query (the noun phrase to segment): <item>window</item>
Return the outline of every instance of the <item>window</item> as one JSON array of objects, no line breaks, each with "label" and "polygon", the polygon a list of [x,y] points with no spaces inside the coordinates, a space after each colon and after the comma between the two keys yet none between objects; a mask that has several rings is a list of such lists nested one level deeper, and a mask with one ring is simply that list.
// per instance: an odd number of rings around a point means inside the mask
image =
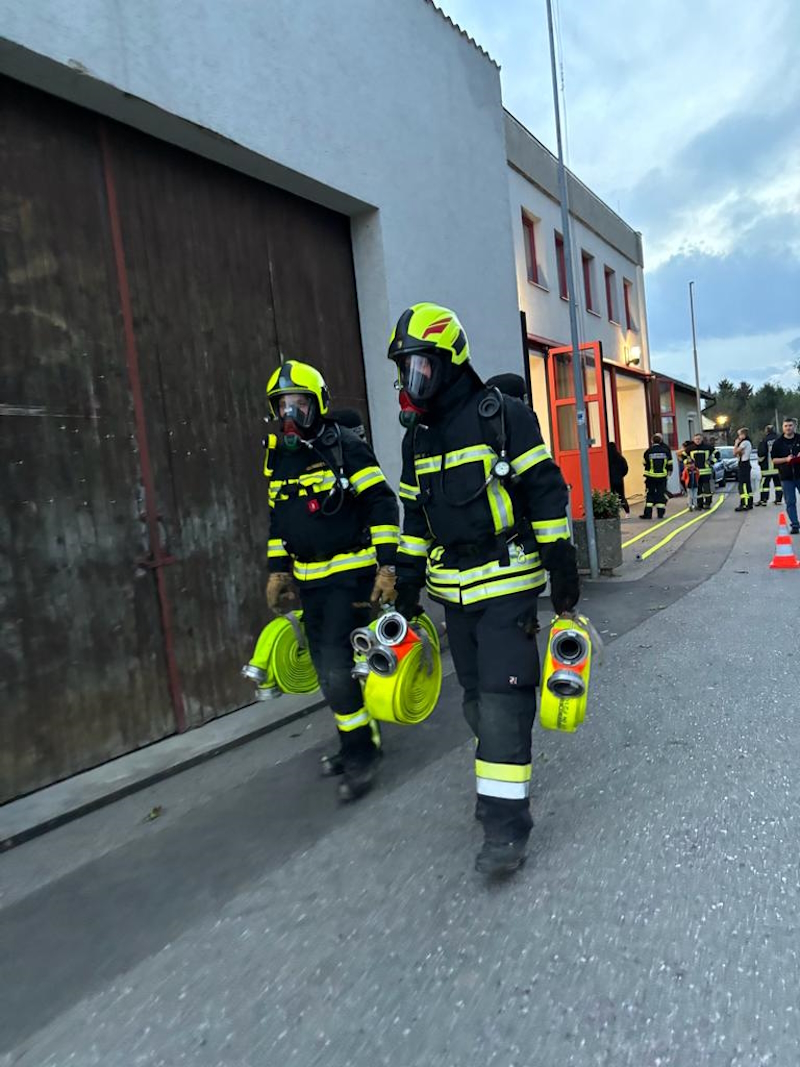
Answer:
[{"label": "window", "polygon": [[626,279],[623,279],[624,306],[625,314],[625,323],[627,330],[636,330],[637,328],[632,313],[632,295],[633,283]]},{"label": "window", "polygon": [[592,283],[592,278],[594,257],[583,250],[581,254],[582,260],[582,264],[584,288],[586,305],[587,310],[596,313]]},{"label": "window", "polygon": [[614,270],[606,266],[604,269],[606,298],[608,319],[613,322],[618,322],[617,305],[616,275]]},{"label": "window", "polygon": [[569,299],[568,288],[564,244],[563,236],[556,231],[554,234],[558,279],[559,289],[559,293],[562,299]]},{"label": "window", "polygon": [[673,383],[667,382],[658,382],[659,398],[659,410],[661,426],[661,432],[665,443],[672,449],[677,449],[678,445],[675,412],[675,396]]},{"label": "window", "polygon": [[528,282],[538,285],[542,283],[537,256],[536,239],[536,232],[538,220],[530,216],[523,211],[522,216],[523,233],[525,250]]}]

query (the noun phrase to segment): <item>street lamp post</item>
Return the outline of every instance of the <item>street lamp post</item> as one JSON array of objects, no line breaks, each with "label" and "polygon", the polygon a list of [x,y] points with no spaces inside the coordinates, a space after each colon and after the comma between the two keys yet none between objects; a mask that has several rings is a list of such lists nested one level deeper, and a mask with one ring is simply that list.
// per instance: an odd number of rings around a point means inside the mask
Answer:
[{"label": "street lamp post", "polygon": [[693,292],[694,281],[689,281],[689,294],[694,363],[696,395],[696,407],[699,433],[703,433],[699,372],[696,338]]},{"label": "street lamp post", "polygon": [[572,352],[572,363],[582,488],[584,503],[589,569],[591,577],[595,580],[599,575],[598,553],[592,501],[592,493],[589,460],[589,435],[583,378],[583,361],[581,353],[577,317],[577,303],[571,241],[567,183],[563,155],[552,8],[552,0],[547,0],[547,12],[558,158],[558,171],[565,264],[568,286],[570,329]]}]

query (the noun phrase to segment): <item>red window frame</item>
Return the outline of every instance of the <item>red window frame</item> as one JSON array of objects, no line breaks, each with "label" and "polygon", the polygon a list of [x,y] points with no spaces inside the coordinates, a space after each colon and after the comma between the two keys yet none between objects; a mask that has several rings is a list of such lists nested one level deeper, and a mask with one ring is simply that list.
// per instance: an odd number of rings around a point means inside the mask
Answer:
[{"label": "red window frame", "polygon": [[594,303],[591,281],[591,265],[594,257],[582,250],[581,254],[582,260],[582,268],[586,305],[587,311],[596,311]]},{"label": "red window frame", "polygon": [[609,321],[614,322],[618,321],[616,313],[615,302],[615,293],[614,289],[615,281],[615,271],[606,265],[604,268],[605,286],[608,317]]},{"label": "red window frame", "polygon": [[523,210],[522,214],[523,234],[525,245],[525,249],[528,281],[533,284],[540,284],[537,258],[536,254],[535,223]]},{"label": "red window frame", "polygon": [[[673,451],[678,449],[678,441],[674,382],[658,381],[658,413],[661,430],[665,442]],[[669,410],[665,410],[662,405],[662,397],[666,395],[665,386],[669,391]],[[664,419],[670,419],[672,430],[665,432]]]},{"label": "red window frame", "polygon": [[630,297],[633,283],[627,279],[623,278],[623,283],[624,303],[626,327],[629,330],[634,330],[635,328],[631,311],[631,304]]},{"label": "red window frame", "polygon": [[554,238],[560,298],[565,300],[569,299],[565,256],[564,241],[563,236],[558,232],[554,230]]}]

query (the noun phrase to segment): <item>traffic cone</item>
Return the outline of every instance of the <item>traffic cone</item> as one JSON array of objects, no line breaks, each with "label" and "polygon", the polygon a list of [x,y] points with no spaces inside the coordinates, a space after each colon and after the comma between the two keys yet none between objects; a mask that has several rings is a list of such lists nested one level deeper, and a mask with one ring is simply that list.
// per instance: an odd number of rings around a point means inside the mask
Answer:
[{"label": "traffic cone", "polygon": [[787,518],[785,513],[781,512],[779,519],[779,534],[776,539],[776,550],[769,568],[776,569],[800,569],[800,563],[794,555],[792,539],[788,532]]}]

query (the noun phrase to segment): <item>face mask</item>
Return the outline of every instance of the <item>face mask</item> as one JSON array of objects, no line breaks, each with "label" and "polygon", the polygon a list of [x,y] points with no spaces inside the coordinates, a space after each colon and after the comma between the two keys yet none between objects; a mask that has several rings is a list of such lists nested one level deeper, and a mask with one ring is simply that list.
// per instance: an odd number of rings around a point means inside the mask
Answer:
[{"label": "face mask", "polygon": [[407,429],[417,425],[421,420],[425,413],[423,409],[412,403],[412,402],[404,388],[399,394],[400,411],[399,420],[402,426]]}]

